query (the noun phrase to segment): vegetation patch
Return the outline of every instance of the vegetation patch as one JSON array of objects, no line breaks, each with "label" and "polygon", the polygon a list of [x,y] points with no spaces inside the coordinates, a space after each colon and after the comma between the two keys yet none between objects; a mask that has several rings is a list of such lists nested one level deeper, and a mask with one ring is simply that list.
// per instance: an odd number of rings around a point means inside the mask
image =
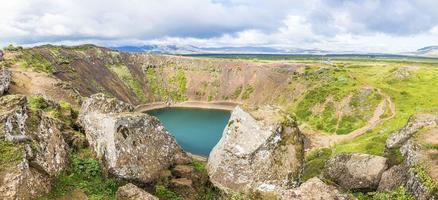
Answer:
[{"label": "vegetation patch", "polygon": [[148,68],[146,71],[146,77],[148,84],[148,85],[152,92],[155,96],[164,98],[165,97],[167,93],[164,87],[161,87],[161,83],[160,85],[158,81],[159,81],[157,75],[156,77],[156,72],[154,68]]},{"label": "vegetation patch", "polygon": [[355,196],[360,200],[393,200],[391,199],[398,200],[415,200],[415,199],[412,195],[408,194],[405,188],[401,186],[391,191],[383,192],[379,192],[359,193],[354,193],[354,197]]},{"label": "vegetation patch", "polygon": [[187,97],[185,95],[187,88],[187,81],[184,70],[182,69],[178,69],[175,74],[171,81],[175,86],[175,90],[171,91],[170,94],[173,100],[176,101],[183,101],[187,100]]},{"label": "vegetation patch", "polygon": [[254,92],[255,88],[251,85],[246,85],[246,86],[243,91],[241,95],[241,98],[244,100],[248,99],[253,92]]},{"label": "vegetation patch", "polygon": [[411,168],[415,173],[420,182],[424,185],[430,194],[434,195],[438,195],[438,183],[433,180],[427,173],[426,168],[422,165],[418,164]]},{"label": "vegetation patch", "polygon": [[242,86],[240,86],[236,88],[231,96],[231,98],[236,99],[241,95],[242,91]]},{"label": "vegetation patch", "polygon": [[20,51],[22,52],[19,63],[20,62],[21,62],[23,67],[27,69],[31,69],[37,72],[53,73],[54,71],[52,65],[45,57],[38,53],[38,52],[26,49],[24,49]]},{"label": "vegetation patch", "polygon": [[132,75],[130,71],[126,65],[119,64],[117,65],[107,65],[107,67],[119,77],[124,83],[127,86],[132,90],[141,102],[146,102],[146,96],[145,96],[141,85]]},{"label": "vegetation patch", "polygon": [[326,161],[330,158],[332,154],[332,150],[328,148],[322,148],[320,149],[316,149],[308,153],[307,154],[305,158],[305,164],[304,171],[302,179],[305,181],[311,178],[319,175],[324,167]]},{"label": "vegetation patch", "polygon": [[78,152],[73,152],[70,157],[70,167],[52,180],[52,189],[49,195],[39,198],[40,199],[56,199],[67,195],[76,189],[80,189],[87,195],[89,199],[98,200],[115,199],[116,192],[121,183],[112,178],[105,178],[98,161],[93,157],[90,149],[83,149]]},{"label": "vegetation patch", "polygon": [[185,200],[181,196],[174,192],[170,190],[166,187],[162,185],[156,184],[154,187],[154,192],[155,196],[156,196],[161,199],[168,200]]}]

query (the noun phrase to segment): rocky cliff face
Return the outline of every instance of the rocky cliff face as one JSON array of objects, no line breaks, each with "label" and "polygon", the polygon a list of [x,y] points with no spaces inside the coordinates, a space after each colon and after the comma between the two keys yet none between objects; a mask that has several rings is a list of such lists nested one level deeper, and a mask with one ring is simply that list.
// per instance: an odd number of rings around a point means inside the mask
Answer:
[{"label": "rocky cliff face", "polygon": [[158,177],[161,170],[166,169],[173,165],[190,162],[190,159],[158,120],[154,117],[141,113],[131,113],[132,106],[112,98],[108,98],[101,94],[97,94],[92,96],[83,103],[79,120],[85,130],[87,139],[97,156],[108,172],[121,178],[143,182],[149,182]]},{"label": "rocky cliff face", "polygon": [[[283,113],[278,109],[270,107],[265,107],[253,112],[256,118],[239,107],[236,107],[232,113],[227,126],[224,131],[219,143],[215,146],[210,154],[208,162],[208,173],[214,185],[226,191],[233,192],[238,192],[247,194],[256,193],[270,193],[279,194],[282,190],[294,186],[299,178],[303,167],[303,136],[297,127],[293,118]],[[263,115],[263,119],[257,118]]]},{"label": "rocky cliff face", "polygon": [[259,63],[247,61],[232,60],[146,54],[133,54],[115,51],[90,45],[85,45],[74,47],[63,47],[47,45],[28,49],[10,50],[6,52],[16,62],[37,71],[49,73],[52,77],[62,81],[65,85],[58,84],[54,87],[66,87],[75,91],[86,97],[99,92],[109,94],[119,99],[134,105],[153,102],[175,102],[188,100],[195,101],[220,101],[243,102],[251,104],[260,104],[274,101],[273,97],[279,96],[287,86],[289,77],[300,65],[289,64]]},{"label": "rocky cliff face", "polygon": [[0,199],[29,199],[42,194],[49,192],[50,188],[50,177],[57,175],[68,165],[68,148],[62,134],[63,130],[61,122],[44,114],[40,111],[28,111],[26,97],[17,95],[8,95],[0,98],[0,140],[2,152],[2,162],[0,165]]}]

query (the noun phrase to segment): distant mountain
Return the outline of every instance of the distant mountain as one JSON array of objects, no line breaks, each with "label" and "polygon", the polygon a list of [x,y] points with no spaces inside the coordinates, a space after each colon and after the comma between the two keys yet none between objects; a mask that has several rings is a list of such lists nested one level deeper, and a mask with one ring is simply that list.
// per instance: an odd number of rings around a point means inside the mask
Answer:
[{"label": "distant mountain", "polygon": [[429,46],[421,48],[413,52],[404,53],[404,54],[409,55],[419,56],[426,57],[431,57],[438,58],[438,45],[434,45],[436,46]]},{"label": "distant mountain", "polygon": [[264,47],[247,46],[239,47],[198,47],[190,45],[144,45],[142,46],[128,46],[112,47],[108,47],[116,50],[130,52],[145,52],[154,53],[177,54],[314,54],[318,55],[332,53],[327,51],[316,49],[306,49],[292,48],[290,49],[286,48]]}]

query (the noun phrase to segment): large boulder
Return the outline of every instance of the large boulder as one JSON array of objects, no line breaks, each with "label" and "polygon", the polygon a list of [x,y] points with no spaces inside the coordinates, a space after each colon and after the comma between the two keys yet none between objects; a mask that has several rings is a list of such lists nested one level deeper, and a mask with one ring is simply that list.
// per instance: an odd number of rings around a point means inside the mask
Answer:
[{"label": "large boulder", "polygon": [[9,70],[5,67],[2,67],[0,64],[0,96],[4,94],[4,93],[8,91],[10,84],[11,78],[11,74]]},{"label": "large boulder", "polygon": [[85,131],[88,142],[107,171],[112,174],[121,178],[143,182],[150,182],[159,176],[161,170],[166,169],[176,164],[184,164],[190,162],[190,158],[187,155],[176,142],[174,138],[169,134],[157,118],[141,113],[132,112],[132,105],[121,102],[113,98],[106,97],[103,95],[100,94],[92,96],[83,103],[80,113],[79,120]]},{"label": "large boulder", "polygon": [[343,200],[354,199],[349,196],[350,195],[342,194],[336,187],[326,184],[318,178],[315,177],[308,180],[297,188],[287,190],[281,195],[281,199],[286,200],[323,200],[321,199],[328,200]]},{"label": "large boulder", "polygon": [[57,175],[68,166],[68,147],[63,138],[62,130],[62,122],[45,115],[41,110],[31,111],[27,109],[27,102],[26,97],[18,95],[7,95],[0,98],[0,137],[2,157],[2,162],[0,165],[0,199],[29,199],[47,193],[50,189],[50,177]]},{"label": "large boulder", "polygon": [[119,200],[159,200],[158,198],[152,195],[140,188],[130,183],[118,188],[116,195],[116,199]]},{"label": "large boulder", "polygon": [[379,156],[370,155],[366,154],[355,153],[353,154],[348,154],[338,155],[331,158],[327,161],[324,168],[322,173],[323,177],[332,181],[336,183],[342,187],[349,190],[370,191],[377,189],[382,175],[387,168],[387,159],[383,157]]},{"label": "large boulder", "polygon": [[226,192],[236,192],[248,194],[255,193],[272,193],[277,194],[284,189],[295,186],[302,172],[303,166],[303,136],[292,117],[279,109],[270,107],[263,107],[249,114],[237,106],[232,112],[231,116],[227,125],[219,142],[213,149],[210,154],[208,161],[207,168],[210,179],[213,184]]}]

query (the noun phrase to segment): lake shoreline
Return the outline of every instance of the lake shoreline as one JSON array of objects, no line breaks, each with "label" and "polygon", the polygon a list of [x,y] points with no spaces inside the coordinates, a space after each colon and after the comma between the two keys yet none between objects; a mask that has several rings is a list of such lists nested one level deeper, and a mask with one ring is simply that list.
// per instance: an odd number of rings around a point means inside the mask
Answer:
[{"label": "lake shoreline", "polygon": [[147,104],[143,104],[139,105],[136,107],[136,111],[141,112],[145,112],[158,109],[167,108],[191,108],[208,109],[221,110],[232,111],[239,103],[234,102],[216,101],[209,102],[199,101],[186,101],[184,102],[180,102],[171,104],[164,102],[156,102]]}]

